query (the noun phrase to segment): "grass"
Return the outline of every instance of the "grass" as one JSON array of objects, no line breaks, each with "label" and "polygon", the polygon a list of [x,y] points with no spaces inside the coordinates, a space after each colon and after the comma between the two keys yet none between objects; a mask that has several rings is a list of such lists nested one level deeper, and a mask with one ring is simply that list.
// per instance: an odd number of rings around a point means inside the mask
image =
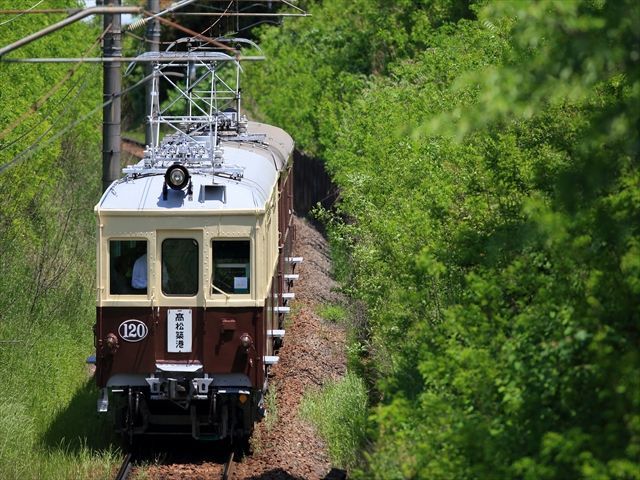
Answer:
[{"label": "grass", "polygon": [[327,444],[329,455],[334,465],[343,468],[353,468],[358,462],[358,454],[364,441],[367,418],[367,392],[363,380],[354,374],[348,373],[343,379],[327,384],[321,391],[312,391],[305,393],[301,405],[301,416],[315,425],[319,433]]},{"label": "grass", "polygon": [[343,306],[339,304],[334,304],[331,303],[327,304],[322,304],[317,307],[317,314],[324,319],[328,321],[341,324],[345,324],[349,317],[349,313],[347,309]]},{"label": "grass", "polygon": [[124,131],[122,135],[124,138],[128,138],[134,140],[143,144],[145,143],[145,132],[144,128],[140,128],[133,130],[129,130],[125,132]]},{"label": "grass", "polygon": [[262,422],[263,422],[264,429],[259,427],[254,429],[253,435],[250,440],[251,450],[254,455],[260,455],[265,447],[263,443],[263,434],[266,432],[270,432],[273,428],[278,426],[279,416],[277,400],[277,384],[273,379],[270,383],[264,399],[265,411],[265,416]]},{"label": "grass", "polygon": [[118,464],[118,448],[114,438],[109,418],[97,415],[96,408],[97,389],[92,378],[88,378],[84,360],[91,343],[90,337],[79,342],[73,328],[52,323],[49,329],[42,325],[32,331],[31,336],[36,338],[32,343],[13,348],[10,356],[13,373],[0,366],[0,374],[4,388],[0,393],[0,479],[74,479],[111,478],[113,468]]},{"label": "grass", "polygon": [[[96,403],[98,392],[93,379],[89,377],[85,359],[93,350],[92,326],[95,320],[95,293],[93,287],[94,266],[93,261],[94,240],[78,221],[71,231],[62,232],[56,227],[50,227],[51,240],[29,241],[16,237],[0,236],[0,248],[5,275],[0,280],[0,409],[0,479],[92,479],[111,478],[120,459],[118,445],[113,436],[110,419],[96,413]],[[87,207],[88,222],[93,220]]]},{"label": "grass", "polygon": [[[113,469],[119,461],[119,451],[116,444],[113,440],[110,423],[104,418],[98,417],[95,411],[96,390],[91,379],[86,379],[84,384],[71,391],[71,398],[65,399],[55,396],[47,401],[36,395],[32,402],[20,395],[3,395],[0,401],[0,478],[7,479],[90,479],[111,478]],[[40,384],[46,391],[46,384]],[[56,400],[61,402],[55,407]]]},{"label": "grass", "polygon": [[265,428],[268,432],[275,426],[277,425],[279,416],[277,400],[277,385],[272,381],[269,387],[265,396],[265,403],[266,413],[264,421],[265,421]]},{"label": "grass", "polygon": [[[111,478],[118,463],[119,452],[108,418],[98,416],[96,412],[97,389],[87,370],[85,359],[94,350],[92,328],[95,321],[95,220],[92,209],[101,193],[100,171],[95,162],[100,158],[99,128],[95,122],[87,121],[68,131],[64,137],[12,168],[0,184],[0,329],[0,479],[76,479]],[[33,139],[16,137],[15,152],[24,149]],[[99,83],[92,83],[81,98],[100,93]],[[25,80],[23,89],[17,90],[29,96],[33,89],[30,81]],[[57,74],[48,70],[35,76],[54,80]],[[82,114],[72,110],[67,115]]]},{"label": "grass", "polygon": [[89,447],[85,447],[78,451],[68,451],[62,450],[37,454],[29,458],[29,463],[19,463],[3,467],[2,478],[11,479],[50,479],[54,480],[81,479],[103,479],[107,480],[113,478],[114,470],[122,459],[120,453],[116,450],[107,450],[100,452],[95,452]]}]

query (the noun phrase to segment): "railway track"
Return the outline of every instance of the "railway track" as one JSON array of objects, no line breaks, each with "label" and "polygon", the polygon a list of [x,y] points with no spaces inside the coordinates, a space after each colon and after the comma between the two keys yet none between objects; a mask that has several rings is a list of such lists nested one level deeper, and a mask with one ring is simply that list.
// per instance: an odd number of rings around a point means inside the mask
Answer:
[{"label": "railway track", "polygon": [[[132,472],[133,462],[134,464],[134,458],[132,453],[128,453],[124,458],[122,463],[115,477],[115,480],[127,480]],[[226,458],[226,460],[223,465],[221,476],[222,480],[229,480],[233,473],[235,463],[234,462],[236,451],[232,448]],[[211,478],[216,478],[215,476]]]},{"label": "railway track", "polygon": [[228,480],[232,474],[233,470],[234,453],[235,453],[233,449],[231,451],[228,459],[224,465],[222,476],[222,480]]},{"label": "railway track", "polygon": [[131,453],[128,453],[125,457],[117,474],[114,480],[124,480],[128,479],[132,469],[133,461],[133,457]]}]

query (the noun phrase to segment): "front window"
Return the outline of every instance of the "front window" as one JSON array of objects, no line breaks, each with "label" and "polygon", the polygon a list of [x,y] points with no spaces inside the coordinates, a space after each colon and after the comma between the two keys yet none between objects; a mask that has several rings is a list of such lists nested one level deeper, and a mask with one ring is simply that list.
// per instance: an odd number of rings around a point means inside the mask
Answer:
[{"label": "front window", "polygon": [[162,244],[162,290],[165,295],[181,295],[194,296],[198,291],[199,266],[198,255],[199,246],[196,240],[188,238],[165,239]]},{"label": "front window", "polygon": [[214,292],[220,293],[245,294],[250,293],[250,241],[212,241],[213,256],[213,280]]},{"label": "front window", "polygon": [[109,243],[109,256],[110,260],[109,281],[109,290],[111,295],[120,295],[124,294],[133,295],[146,295],[147,291],[147,278],[148,274],[147,259],[147,240],[111,240]]}]

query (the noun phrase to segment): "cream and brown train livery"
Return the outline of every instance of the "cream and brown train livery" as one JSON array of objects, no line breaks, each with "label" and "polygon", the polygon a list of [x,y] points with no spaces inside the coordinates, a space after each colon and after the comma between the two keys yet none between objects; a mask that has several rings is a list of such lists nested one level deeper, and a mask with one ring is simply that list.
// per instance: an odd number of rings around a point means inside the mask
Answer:
[{"label": "cream and brown train livery", "polygon": [[288,290],[296,276],[294,265],[302,259],[292,256],[292,163],[293,139],[282,130],[266,124],[247,122],[241,118],[233,130],[196,128],[192,133],[169,135],[138,164],[124,169],[126,176],[107,189],[95,208],[98,226],[97,261],[96,379],[101,390],[98,411],[114,410],[117,428],[129,436],[148,433],[179,433],[210,439],[247,437],[263,412],[263,395],[270,366],[278,361],[277,348],[284,334],[283,317],[288,310],[287,301],[294,295]]}]

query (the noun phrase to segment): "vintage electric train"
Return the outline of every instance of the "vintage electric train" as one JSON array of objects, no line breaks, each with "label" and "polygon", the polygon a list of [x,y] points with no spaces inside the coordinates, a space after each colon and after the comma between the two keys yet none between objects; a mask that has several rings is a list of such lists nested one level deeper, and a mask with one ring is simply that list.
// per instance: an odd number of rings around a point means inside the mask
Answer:
[{"label": "vintage electric train", "polygon": [[[166,52],[143,54],[139,60],[153,63],[153,100],[148,119],[154,134],[141,162],[123,169],[124,176],[106,189],[95,209],[98,224],[97,253],[96,379],[101,391],[97,406],[100,412],[113,411],[117,429],[129,439],[146,434],[186,434],[198,439],[246,439],[264,412],[263,402],[270,367],[278,361],[277,350],[284,335],[283,319],[293,294],[289,289],[296,278],[295,265],[302,260],[293,256],[292,155],[294,144],[289,134],[274,126],[247,121],[241,113],[240,66],[238,55],[220,51],[203,42],[189,39],[172,45]],[[161,103],[159,99],[162,82],[167,82],[178,94]]]}]

